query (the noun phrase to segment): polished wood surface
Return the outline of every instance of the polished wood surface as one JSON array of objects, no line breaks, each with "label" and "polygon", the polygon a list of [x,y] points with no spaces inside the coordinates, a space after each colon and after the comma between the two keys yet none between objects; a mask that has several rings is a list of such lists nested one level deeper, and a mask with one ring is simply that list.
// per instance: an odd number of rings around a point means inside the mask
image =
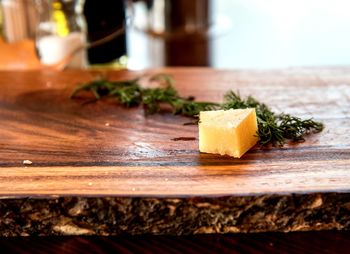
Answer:
[{"label": "polished wood surface", "polygon": [[[270,105],[273,109],[290,113],[306,118],[312,117],[325,123],[326,129],[321,133],[307,137],[306,143],[288,144],[282,148],[254,148],[240,159],[198,153],[198,131],[196,125],[186,125],[191,119],[164,113],[146,117],[142,108],[123,109],[110,100],[81,105],[84,99],[70,100],[69,95],[76,84],[93,79],[99,72],[76,71],[56,72],[0,72],[0,168],[0,196],[91,195],[153,196],[241,195],[283,192],[344,192],[350,190],[350,175],[348,170],[350,161],[350,114],[350,69],[345,68],[323,69],[291,69],[276,71],[229,71],[200,68],[168,68],[135,73],[124,71],[106,73],[110,79],[123,79],[156,72],[165,72],[173,75],[176,81],[176,87],[182,95],[194,95],[200,100],[220,101],[224,93],[230,89],[238,91],[244,96],[249,94]],[[31,160],[31,165],[23,164],[23,160]]]}]

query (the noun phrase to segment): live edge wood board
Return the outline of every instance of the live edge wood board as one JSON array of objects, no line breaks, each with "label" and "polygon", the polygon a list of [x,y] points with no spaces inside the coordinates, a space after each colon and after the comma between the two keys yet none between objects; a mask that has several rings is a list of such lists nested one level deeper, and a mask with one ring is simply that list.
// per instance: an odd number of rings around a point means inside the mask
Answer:
[{"label": "live edge wood board", "polygon": [[[239,91],[242,96],[252,95],[278,112],[286,112],[305,118],[311,117],[324,123],[326,127],[322,133],[308,136],[304,143],[289,143],[281,148],[263,148],[255,147],[240,159],[199,153],[197,125],[185,125],[193,120],[166,112],[146,117],[142,108],[125,109],[110,101],[82,104],[82,99],[70,100],[69,96],[76,84],[95,79],[101,72],[73,70],[62,72],[0,72],[0,236],[25,235],[97,234],[104,235],[153,233],[158,234],[178,234],[309,230],[350,228],[350,68],[318,68],[265,71],[219,70],[204,68],[167,68],[137,72],[126,71],[102,72],[110,79],[122,79],[160,72],[171,74],[176,81],[175,85],[181,95],[193,95],[199,100],[221,101],[224,93],[229,90]],[[31,160],[31,165],[22,164],[24,160]]]}]

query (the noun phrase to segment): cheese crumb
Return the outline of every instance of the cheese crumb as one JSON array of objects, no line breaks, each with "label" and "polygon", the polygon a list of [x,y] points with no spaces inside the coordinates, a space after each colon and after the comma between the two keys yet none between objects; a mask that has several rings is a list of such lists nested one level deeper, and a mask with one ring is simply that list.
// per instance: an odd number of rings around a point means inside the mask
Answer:
[{"label": "cheese crumb", "polygon": [[23,164],[26,165],[31,165],[32,163],[32,161],[28,160],[23,160]]},{"label": "cheese crumb", "polygon": [[201,152],[218,154],[223,155],[227,155],[239,158],[257,143],[258,140],[257,133],[258,128],[257,123],[256,113],[254,108],[249,108],[247,109],[235,109],[211,111],[204,111],[200,112],[199,129],[199,149]]}]

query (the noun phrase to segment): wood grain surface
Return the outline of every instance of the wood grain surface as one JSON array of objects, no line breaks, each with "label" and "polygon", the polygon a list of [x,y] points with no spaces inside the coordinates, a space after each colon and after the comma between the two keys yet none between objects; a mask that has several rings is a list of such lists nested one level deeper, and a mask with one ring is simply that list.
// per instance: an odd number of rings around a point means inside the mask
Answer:
[{"label": "wood grain surface", "polygon": [[[2,198],[24,196],[66,196],[70,195],[105,196],[163,196],[175,197],[204,195],[213,196],[276,193],[335,192],[350,192],[350,68],[298,69],[289,69],[277,71],[267,71],[219,70],[203,68],[168,68],[141,72],[120,71],[103,73],[112,79],[123,79],[145,74],[163,72],[172,74],[176,81],[176,87],[182,95],[194,95],[199,100],[221,101],[223,94],[228,90],[239,91],[242,96],[251,95],[266,103],[278,112],[286,112],[305,118],[311,117],[324,122],[326,129],[321,133],[308,136],[305,143],[288,144],[281,148],[264,148],[255,147],[240,159],[223,156],[198,153],[198,131],[196,125],[184,125],[192,120],[179,116],[174,116],[167,112],[146,117],[142,108],[123,109],[112,101],[100,101],[96,103],[83,104],[84,99],[70,100],[69,96],[76,84],[94,79],[100,73],[96,71],[36,72],[0,72],[0,194]],[[23,165],[24,160],[32,160],[32,165]]]}]

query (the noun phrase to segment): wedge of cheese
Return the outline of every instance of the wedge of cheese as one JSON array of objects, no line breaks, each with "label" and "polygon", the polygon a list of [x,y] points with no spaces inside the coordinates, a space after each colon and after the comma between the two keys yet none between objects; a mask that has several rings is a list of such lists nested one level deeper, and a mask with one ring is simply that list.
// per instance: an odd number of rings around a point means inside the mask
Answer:
[{"label": "wedge of cheese", "polygon": [[227,155],[239,158],[257,143],[258,140],[257,133],[258,128],[257,123],[256,113],[254,108],[249,108],[247,109],[235,109],[211,111],[204,111],[200,112],[199,129],[199,148],[200,152],[211,153],[223,155]]}]

